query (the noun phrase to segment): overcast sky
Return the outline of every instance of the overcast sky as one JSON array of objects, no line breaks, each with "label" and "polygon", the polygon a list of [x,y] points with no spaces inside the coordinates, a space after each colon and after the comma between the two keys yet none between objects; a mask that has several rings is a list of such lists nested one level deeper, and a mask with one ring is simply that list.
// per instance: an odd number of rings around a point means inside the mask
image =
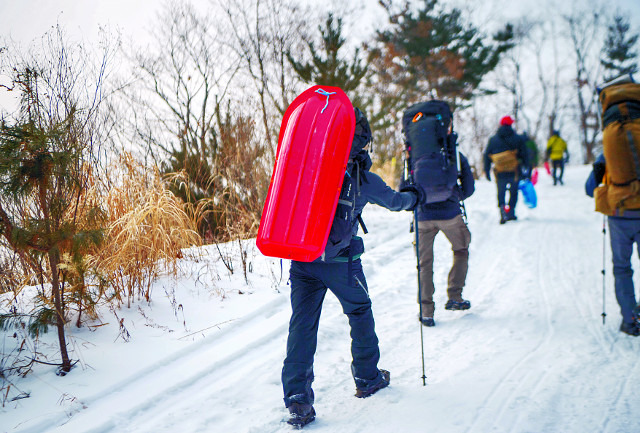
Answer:
[{"label": "overcast sky", "polygon": [[[37,38],[57,23],[62,24],[69,33],[88,40],[95,39],[99,26],[107,24],[121,29],[124,35],[129,35],[135,38],[145,37],[158,11],[166,1],[160,0],[0,0],[0,36],[7,37],[25,43]],[[535,1],[509,0],[483,0],[483,9],[479,12],[499,18],[512,19],[518,16],[541,13],[558,14],[575,2],[582,4],[590,0],[539,0]],[[629,12],[632,23],[636,29],[640,29],[640,0],[609,0],[608,3]],[[377,0],[350,0],[349,5],[359,4],[361,8],[375,11],[377,15],[383,16]],[[301,2],[316,5],[321,8],[336,8],[346,0],[300,0]],[[365,14],[367,23],[362,23],[363,27],[372,30],[376,21],[370,14]],[[470,2],[467,0],[441,0],[442,3],[449,3],[456,6]],[[207,4],[210,0],[192,0],[197,4]]]},{"label": "overcast sky", "polygon": [[[97,40],[100,26],[108,25],[112,29],[120,29],[125,43],[130,40],[142,41],[148,38],[149,31],[154,22],[157,13],[163,6],[166,0],[0,0],[0,41],[8,38],[25,47],[42,36],[47,31],[59,23],[70,37],[89,42]],[[534,16],[563,13],[575,3],[582,4],[591,0],[539,0],[533,1],[511,0],[482,0],[482,9],[475,9],[474,18],[480,28],[488,20],[500,23],[523,15]],[[357,31],[370,34],[379,26],[385,23],[384,13],[376,0],[352,0],[347,3],[350,7],[363,12],[354,16],[351,20]],[[640,0],[609,0],[608,4],[615,5],[628,13],[635,31],[640,31]],[[314,6],[314,10],[337,9],[347,0],[299,0]],[[467,4],[470,0],[441,0],[442,2],[457,6]],[[0,89],[0,105],[7,104],[6,94]],[[208,4],[210,0],[192,0],[196,4]]]}]

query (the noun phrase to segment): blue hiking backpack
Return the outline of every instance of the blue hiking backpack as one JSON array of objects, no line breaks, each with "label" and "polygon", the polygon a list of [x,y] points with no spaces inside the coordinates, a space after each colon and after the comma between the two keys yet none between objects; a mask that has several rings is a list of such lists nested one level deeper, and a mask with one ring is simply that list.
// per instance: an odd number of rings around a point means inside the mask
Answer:
[{"label": "blue hiking backpack", "polygon": [[[325,249],[321,257],[323,261],[334,259],[341,251],[350,246],[355,225],[359,222],[366,234],[366,228],[360,214],[355,215],[355,200],[360,188],[361,178],[365,175],[362,173],[370,168],[371,162],[367,151],[362,149],[371,141],[372,134],[367,118],[359,109],[355,107],[356,121],[354,137],[335,214]],[[349,256],[359,252],[350,252]]]},{"label": "blue hiking backpack", "polygon": [[[438,99],[425,102],[418,103],[405,110],[402,121],[406,149],[408,153],[410,175],[413,181],[424,189],[426,196],[426,204],[445,201],[453,195],[458,179],[457,135],[453,130],[453,118],[450,106],[445,102]],[[450,134],[449,131],[450,123],[452,126]]]}]

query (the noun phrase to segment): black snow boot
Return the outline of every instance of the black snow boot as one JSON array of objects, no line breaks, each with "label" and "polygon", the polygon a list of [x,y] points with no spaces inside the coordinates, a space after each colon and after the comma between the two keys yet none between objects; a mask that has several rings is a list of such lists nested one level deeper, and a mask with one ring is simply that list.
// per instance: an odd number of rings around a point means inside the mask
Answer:
[{"label": "black snow boot", "polygon": [[448,310],[468,310],[470,307],[470,301],[466,300],[458,301],[450,300],[449,299],[445,305],[445,309]]},{"label": "black snow boot", "polygon": [[500,207],[500,224],[504,224],[508,221],[507,216],[507,214],[504,208]]},{"label": "black snow boot", "polygon": [[635,337],[640,336],[640,326],[635,322],[625,322],[623,321],[620,326],[620,331],[627,334]]},{"label": "black snow boot", "polygon": [[288,409],[290,413],[290,417],[287,423],[293,426],[298,429],[300,429],[314,420],[316,414],[313,406],[309,404],[297,403],[293,402]]},{"label": "black snow boot", "polygon": [[355,396],[359,398],[364,398],[368,397],[372,395],[381,389],[387,387],[390,383],[390,372],[386,370],[380,369],[380,375],[379,380],[375,383],[365,388],[358,386],[359,379],[356,378],[356,392]]},{"label": "black snow boot", "polygon": [[421,317],[420,320],[423,326],[430,327],[431,327],[435,326],[435,322],[433,318],[434,317]]}]

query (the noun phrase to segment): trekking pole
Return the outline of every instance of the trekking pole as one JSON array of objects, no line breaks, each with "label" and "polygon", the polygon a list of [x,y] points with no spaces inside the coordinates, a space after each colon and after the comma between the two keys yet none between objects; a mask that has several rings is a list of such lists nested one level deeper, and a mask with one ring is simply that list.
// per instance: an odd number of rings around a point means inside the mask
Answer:
[{"label": "trekking pole", "polygon": [[603,326],[605,323],[606,314],[605,311],[605,255],[606,233],[606,215],[603,215],[603,223],[602,227],[603,239],[602,255],[603,259],[602,271],[602,308],[603,310],[601,315],[602,319]]},{"label": "trekking pole", "polygon": [[422,365],[422,376],[423,386],[426,386],[425,362],[424,353],[424,343],[422,319],[422,309],[421,294],[420,271],[419,244],[419,238],[418,221],[417,212],[414,208],[414,224],[416,251],[417,272],[418,278],[418,292],[419,308],[420,320],[418,321],[420,328],[421,349]]},{"label": "trekking pole", "polygon": [[[426,386],[425,360],[424,355],[424,341],[422,319],[421,285],[420,280],[420,268],[419,245],[418,215],[416,208],[414,208],[413,213],[414,218],[413,221],[413,227],[415,234],[415,246],[417,270],[418,301],[419,303],[419,319],[418,321],[420,328],[421,357],[422,363],[422,376],[423,386]],[[405,179],[412,185],[414,184],[413,177],[411,174],[409,167],[409,163],[408,150],[405,159]]]}]

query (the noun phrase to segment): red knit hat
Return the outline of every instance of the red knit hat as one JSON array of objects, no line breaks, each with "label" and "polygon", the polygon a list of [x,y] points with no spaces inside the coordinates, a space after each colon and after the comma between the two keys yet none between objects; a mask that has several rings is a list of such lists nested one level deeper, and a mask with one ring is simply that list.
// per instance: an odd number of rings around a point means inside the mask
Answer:
[{"label": "red knit hat", "polygon": [[507,115],[507,116],[502,117],[500,121],[500,125],[511,125],[515,122],[514,121],[512,117]]}]

